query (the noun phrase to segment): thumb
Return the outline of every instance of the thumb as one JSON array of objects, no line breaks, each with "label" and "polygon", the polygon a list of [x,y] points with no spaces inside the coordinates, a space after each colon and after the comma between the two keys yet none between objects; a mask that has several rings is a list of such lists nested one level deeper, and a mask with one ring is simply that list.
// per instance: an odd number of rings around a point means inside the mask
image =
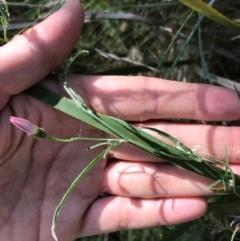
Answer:
[{"label": "thumb", "polygon": [[1,63],[0,68],[0,109],[6,104],[10,97],[10,96],[18,93],[33,85],[45,77],[53,70],[59,66],[69,54],[76,43],[79,37],[84,21],[84,15],[82,7],[78,0],[72,0],[67,2],[64,6],[41,23],[33,27],[22,34],[15,37],[7,44],[0,48]]}]

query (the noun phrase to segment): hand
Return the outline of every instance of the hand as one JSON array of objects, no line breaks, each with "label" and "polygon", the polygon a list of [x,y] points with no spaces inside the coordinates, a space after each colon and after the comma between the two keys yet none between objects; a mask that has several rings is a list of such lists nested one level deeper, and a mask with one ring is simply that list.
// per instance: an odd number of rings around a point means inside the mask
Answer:
[{"label": "hand", "polygon": [[[74,119],[23,93],[26,88],[38,83],[64,95],[63,90],[56,81],[49,78],[42,79],[61,64],[68,55],[79,37],[83,22],[83,11],[78,1],[69,1],[64,7],[43,22],[15,38],[0,49],[1,62],[0,69],[0,138],[0,236],[2,240],[35,241],[48,241],[53,240],[50,229],[54,210],[70,184],[85,166],[104,149],[98,148],[89,151],[85,150],[93,143],[83,141],[67,144],[35,139],[16,129],[9,121],[9,116],[16,116],[24,118],[45,129],[50,135],[62,138],[77,136],[90,137],[106,137],[104,133]],[[77,237],[116,231],[122,229],[130,229],[178,223],[195,219],[204,214],[207,207],[206,201],[202,196],[209,193],[204,188],[212,181],[171,165],[129,145],[123,145],[110,152],[111,160],[100,160],[84,178],[70,196],[59,216],[56,233],[60,241],[72,240]],[[240,103],[235,93],[229,90],[211,86],[180,83],[151,78],[139,77],[70,76],[68,82],[74,90],[78,92],[89,106],[99,112],[160,129],[176,137],[192,148],[196,145],[201,145],[207,152],[224,160],[224,145],[228,146],[231,161],[239,163],[240,157],[237,143],[240,128],[216,126],[181,124],[157,121],[158,119],[175,118],[214,120],[231,120],[240,118]],[[114,195],[99,197],[102,191]]]}]

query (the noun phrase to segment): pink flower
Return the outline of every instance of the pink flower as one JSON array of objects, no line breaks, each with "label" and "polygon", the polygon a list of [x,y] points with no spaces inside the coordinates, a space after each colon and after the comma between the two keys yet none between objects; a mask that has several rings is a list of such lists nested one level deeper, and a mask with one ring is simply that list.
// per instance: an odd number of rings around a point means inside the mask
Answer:
[{"label": "pink flower", "polygon": [[25,132],[29,135],[32,135],[37,138],[46,138],[47,135],[45,131],[32,123],[29,121],[25,119],[11,116],[10,117],[9,119],[11,123],[21,130]]}]

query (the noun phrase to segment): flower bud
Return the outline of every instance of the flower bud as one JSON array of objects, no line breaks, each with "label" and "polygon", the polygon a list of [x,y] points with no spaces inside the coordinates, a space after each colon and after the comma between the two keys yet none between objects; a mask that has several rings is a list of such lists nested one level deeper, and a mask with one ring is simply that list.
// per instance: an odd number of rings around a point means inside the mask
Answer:
[{"label": "flower bud", "polygon": [[40,128],[29,121],[25,119],[11,116],[10,117],[9,119],[11,123],[21,130],[25,132],[29,135],[32,135],[37,138],[46,138],[47,136],[46,132],[41,128]]}]

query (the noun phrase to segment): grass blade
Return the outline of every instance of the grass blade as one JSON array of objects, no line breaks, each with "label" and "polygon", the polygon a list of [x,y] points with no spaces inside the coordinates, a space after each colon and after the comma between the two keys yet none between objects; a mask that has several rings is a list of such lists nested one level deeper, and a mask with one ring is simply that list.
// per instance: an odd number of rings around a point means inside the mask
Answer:
[{"label": "grass blade", "polygon": [[62,207],[71,193],[79,182],[87,173],[100,159],[105,158],[108,152],[119,144],[119,142],[114,142],[116,143],[113,143],[106,149],[102,152],[89,163],[76,178],[72,183],[66,192],[56,208],[54,212],[53,220],[52,221],[52,225],[51,229],[53,238],[56,240],[58,240],[56,234],[56,225],[57,219],[60,213]]},{"label": "grass blade", "polygon": [[[69,115],[93,126],[107,133],[125,140],[125,141],[154,155],[186,169],[198,174],[214,180],[222,179],[226,179],[226,175],[225,171],[202,159],[199,160],[200,156],[197,157],[193,154],[187,152],[182,148],[177,148],[167,144],[162,141],[122,120],[112,117],[100,114],[101,113],[95,113],[95,118],[88,114],[88,112],[78,108],[74,102],[56,93],[41,86],[35,85],[26,91],[26,93],[40,100]],[[234,174],[236,185],[240,185],[240,176]],[[230,180],[224,180],[227,182]]]},{"label": "grass blade", "polygon": [[178,1],[187,6],[193,10],[214,21],[215,22],[220,24],[236,32],[240,32],[240,25],[239,25],[228,18],[206,3],[200,0],[180,0]]}]

